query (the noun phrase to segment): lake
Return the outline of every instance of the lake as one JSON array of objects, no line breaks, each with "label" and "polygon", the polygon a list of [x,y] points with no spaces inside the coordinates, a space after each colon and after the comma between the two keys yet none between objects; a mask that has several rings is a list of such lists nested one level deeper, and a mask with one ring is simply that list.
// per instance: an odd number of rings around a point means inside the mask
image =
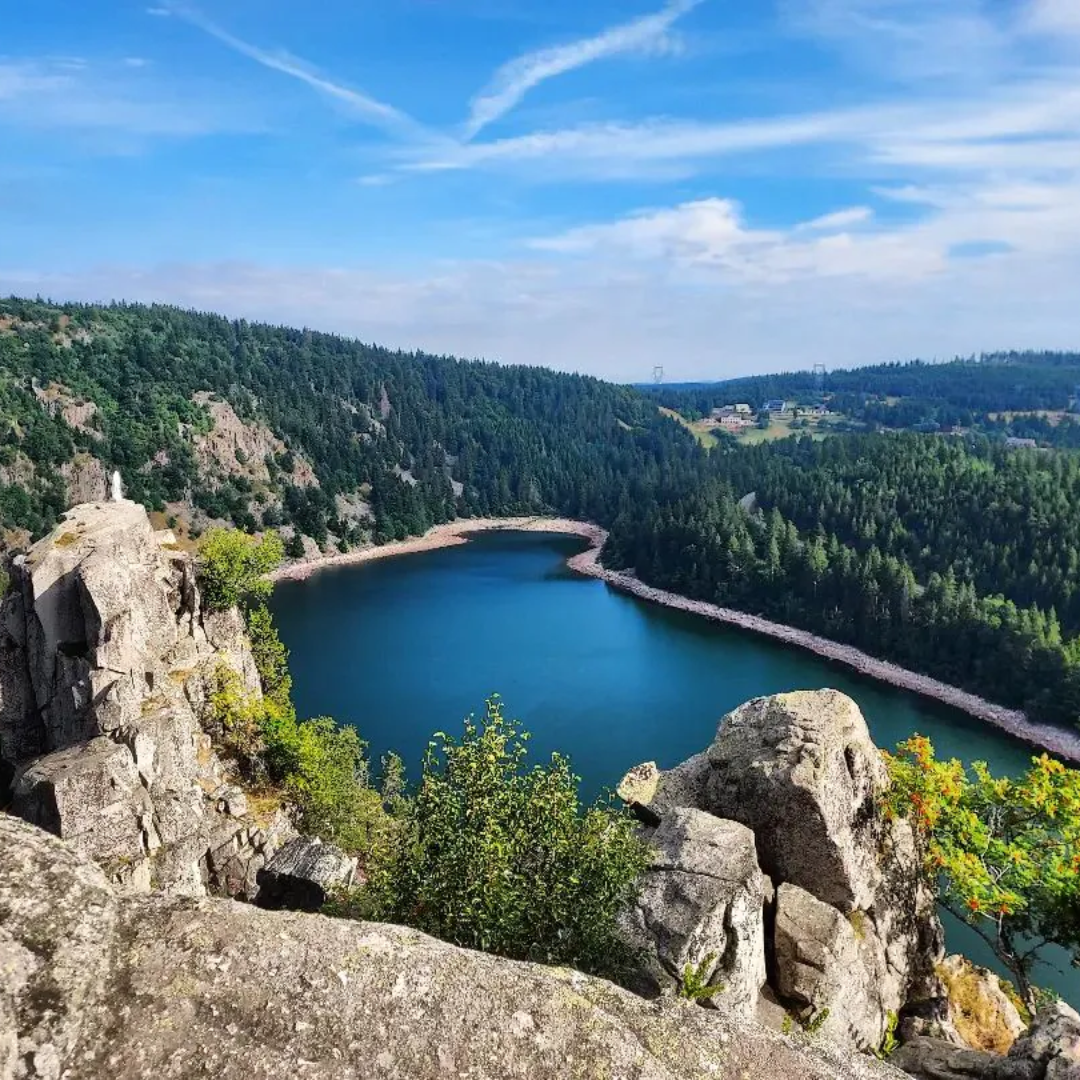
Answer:
[{"label": "lake", "polygon": [[[413,777],[431,733],[441,730],[458,736],[464,716],[482,713],[485,697],[499,692],[509,712],[532,733],[532,754],[546,756],[556,749],[570,756],[587,798],[615,785],[630,766],[652,759],[667,769],[708,746],[723,715],[751,697],[791,690],[835,687],[858,701],[877,745],[889,748],[916,731],[931,736],[940,756],[987,761],[996,773],[1023,771],[1033,751],[967,714],[871,680],[794,647],[642,601],[568,570],[564,559],[584,548],[583,540],[565,536],[505,532],[479,534],[466,545],[325,570],[302,582],[281,582],[270,604],[290,656],[296,704],[302,716],[329,715],[354,725],[368,745],[374,765],[390,749],[400,753]],[[1037,979],[1080,1005],[1080,971],[1040,970]],[[950,947],[989,965],[987,947],[966,926],[949,926]]]}]

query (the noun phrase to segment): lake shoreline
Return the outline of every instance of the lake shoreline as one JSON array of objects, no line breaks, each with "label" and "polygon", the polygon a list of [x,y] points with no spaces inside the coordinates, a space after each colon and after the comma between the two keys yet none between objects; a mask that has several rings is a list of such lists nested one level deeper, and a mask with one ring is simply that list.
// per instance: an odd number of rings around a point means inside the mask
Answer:
[{"label": "lake shoreline", "polygon": [[869,678],[941,702],[985,722],[1030,745],[1080,764],[1080,734],[1031,722],[1022,711],[999,706],[969,692],[863,653],[858,649],[768,619],[686,597],[649,586],[630,573],[604,569],[598,558],[608,535],[600,526],[570,519],[538,516],[525,518],[494,518],[464,519],[435,527],[419,537],[283,566],[271,575],[272,581],[299,581],[326,569],[466,544],[470,534],[492,531],[510,531],[573,535],[589,542],[589,548],[567,560],[568,567],[578,573],[605,581],[610,586],[645,600],[778,640],[841,664]]}]

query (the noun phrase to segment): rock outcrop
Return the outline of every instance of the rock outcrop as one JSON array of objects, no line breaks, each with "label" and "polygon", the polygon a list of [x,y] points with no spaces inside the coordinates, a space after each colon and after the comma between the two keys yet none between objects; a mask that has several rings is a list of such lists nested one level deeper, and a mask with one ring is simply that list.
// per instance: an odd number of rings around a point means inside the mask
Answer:
[{"label": "rock outcrop", "polygon": [[653,994],[678,986],[688,967],[705,982],[721,988],[707,1003],[726,1011],[749,1017],[755,1014],[759,993],[766,980],[763,908],[769,884],[758,866],[753,835],[747,827],[691,809],[680,809],[666,815],[650,839],[657,856],[643,879],[639,896],[628,917],[631,938],[650,958],[637,989]]},{"label": "rock outcrop", "polygon": [[1005,1055],[1027,1027],[1016,1006],[1007,994],[999,977],[989,970],[975,965],[960,955],[948,956],[936,969],[947,991],[949,1013],[948,1020],[959,1039],[970,1048]]},{"label": "rock outcrop", "polygon": [[24,822],[0,815],[0,1080],[135,1080],[212,1076],[225,1080],[268,1080],[272,1078],[426,1080],[454,1076],[485,1080],[609,1077],[624,1080],[744,1080],[903,1080],[890,1066],[807,1039],[794,1040],[724,1013],[672,1002],[650,1003],[610,984],[571,971],[518,963],[457,948],[404,928],[280,912],[213,898],[118,896],[95,865],[73,848]]},{"label": "rock outcrop", "polygon": [[1080,1080],[1080,1015],[1064,1003],[1058,1002],[1041,1010],[1028,1030],[1014,1042],[1007,1056],[957,1046],[934,1038],[921,1037],[906,1042],[889,1060],[919,1080]]},{"label": "rock outcrop", "polygon": [[766,912],[767,950],[773,992],[802,1020],[818,1019],[830,1034],[863,1049],[877,1049],[896,1016],[908,1009],[931,1021],[944,1016],[944,994],[933,968],[943,957],[943,936],[933,894],[923,881],[913,835],[904,821],[887,822],[878,805],[888,783],[885,766],[855,702],[835,690],[783,694],[748,702],[725,717],[710,748],[667,773],[639,766],[626,790],[643,809],[639,817],[658,816],[661,825],[685,806],[744,825],[754,833],[759,864],[778,890],[776,906]]},{"label": "rock outcrop", "polygon": [[258,873],[258,899],[260,906],[314,912],[320,909],[336,889],[344,889],[354,884],[357,871],[357,860],[332,845],[322,843],[319,838],[295,837],[282,847]]},{"label": "rock outcrop", "polygon": [[142,506],[121,500],[80,505],[13,567],[12,587],[0,608],[0,755],[9,778],[13,812],[63,837],[102,865],[115,882],[139,891],[152,887],[197,895],[209,887],[248,897],[254,890],[258,868],[293,832],[281,815],[254,816],[238,797],[199,720],[220,664],[234,670],[248,694],[259,695],[259,679],[238,612],[208,612],[202,607],[190,556],[177,549],[171,534],[154,532]]}]

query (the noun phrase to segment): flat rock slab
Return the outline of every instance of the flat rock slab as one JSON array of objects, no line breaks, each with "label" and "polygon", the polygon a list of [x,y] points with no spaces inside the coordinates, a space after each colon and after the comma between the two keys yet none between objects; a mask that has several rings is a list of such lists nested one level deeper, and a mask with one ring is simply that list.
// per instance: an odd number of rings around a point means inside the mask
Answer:
[{"label": "flat rock slab", "polygon": [[404,928],[266,910],[225,900],[117,896],[94,866],[59,840],[16,819],[0,814],[0,961],[18,977],[0,982],[0,1076],[76,1080],[170,1080],[211,1076],[219,1080],[332,1080],[433,1080],[462,1075],[474,1080],[563,1080],[568,1077],[608,1077],[623,1080],[745,1080],[902,1080],[902,1074],[873,1060],[789,1039],[733,1017],[684,1004],[647,1002],[610,984],[569,970],[519,963],[460,949]]}]

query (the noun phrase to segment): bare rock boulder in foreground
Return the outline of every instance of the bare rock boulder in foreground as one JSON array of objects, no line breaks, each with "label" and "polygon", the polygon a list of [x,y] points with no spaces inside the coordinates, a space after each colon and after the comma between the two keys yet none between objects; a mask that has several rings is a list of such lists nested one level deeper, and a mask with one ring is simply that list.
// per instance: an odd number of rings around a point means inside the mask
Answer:
[{"label": "bare rock boulder in foreground", "polygon": [[943,937],[933,893],[923,881],[913,835],[905,821],[886,822],[879,805],[888,783],[887,770],[857,705],[847,696],[829,689],[789,693],[751,700],[724,717],[711,747],[655,779],[649,811],[663,822],[686,806],[747,827],[754,835],[759,864],[781,894],[765,948],[775,961],[773,990],[790,1010],[806,1020],[830,1010],[826,1022],[831,1035],[867,1051],[879,1048],[890,1024],[890,1014],[915,1013],[932,1027],[946,1006],[934,966],[943,958]]},{"label": "bare rock boulder in foreground", "polygon": [[759,994],[766,980],[763,908],[769,884],[758,866],[753,834],[744,826],[692,809],[681,809],[666,815],[650,840],[657,854],[642,881],[640,894],[628,917],[631,939],[645,950],[650,962],[642,976],[642,991],[656,993],[679,986],[688,966],[705,981],[721,989],[708,1001],[711,1006],[748,1017],[754,1017]]},{"label": "bare rock boulder in foreground", "polygon": [[674,1002],[661,1005],[572,971],[508,961],[454,947],[404,928],[266,910],[222,899],[118,895],[91,861],[58,839],[14,818],[0,814],[0,1052],[0,1080],[65,1080],[214,1077],[224,1080],[268,1080],[272,1078],[426,1080],[458,1075],[483,1080],[619,1077],[623,1080],[744,1080],[900,1080],[902,1074],[878,1062],[817,1043],[797,1042],[730,1015]]},{"label": "bare rock boulder in foreground", "polygon": [[956,1046],[937,1039],[921,1037],[904,1044],[889,1060],[919,1080],[1080,1080],[1080,1016],[1065,1003],[1057,1002],[1041,1010],[1028,1030],[1014,1042],[1007,1056]]}]

